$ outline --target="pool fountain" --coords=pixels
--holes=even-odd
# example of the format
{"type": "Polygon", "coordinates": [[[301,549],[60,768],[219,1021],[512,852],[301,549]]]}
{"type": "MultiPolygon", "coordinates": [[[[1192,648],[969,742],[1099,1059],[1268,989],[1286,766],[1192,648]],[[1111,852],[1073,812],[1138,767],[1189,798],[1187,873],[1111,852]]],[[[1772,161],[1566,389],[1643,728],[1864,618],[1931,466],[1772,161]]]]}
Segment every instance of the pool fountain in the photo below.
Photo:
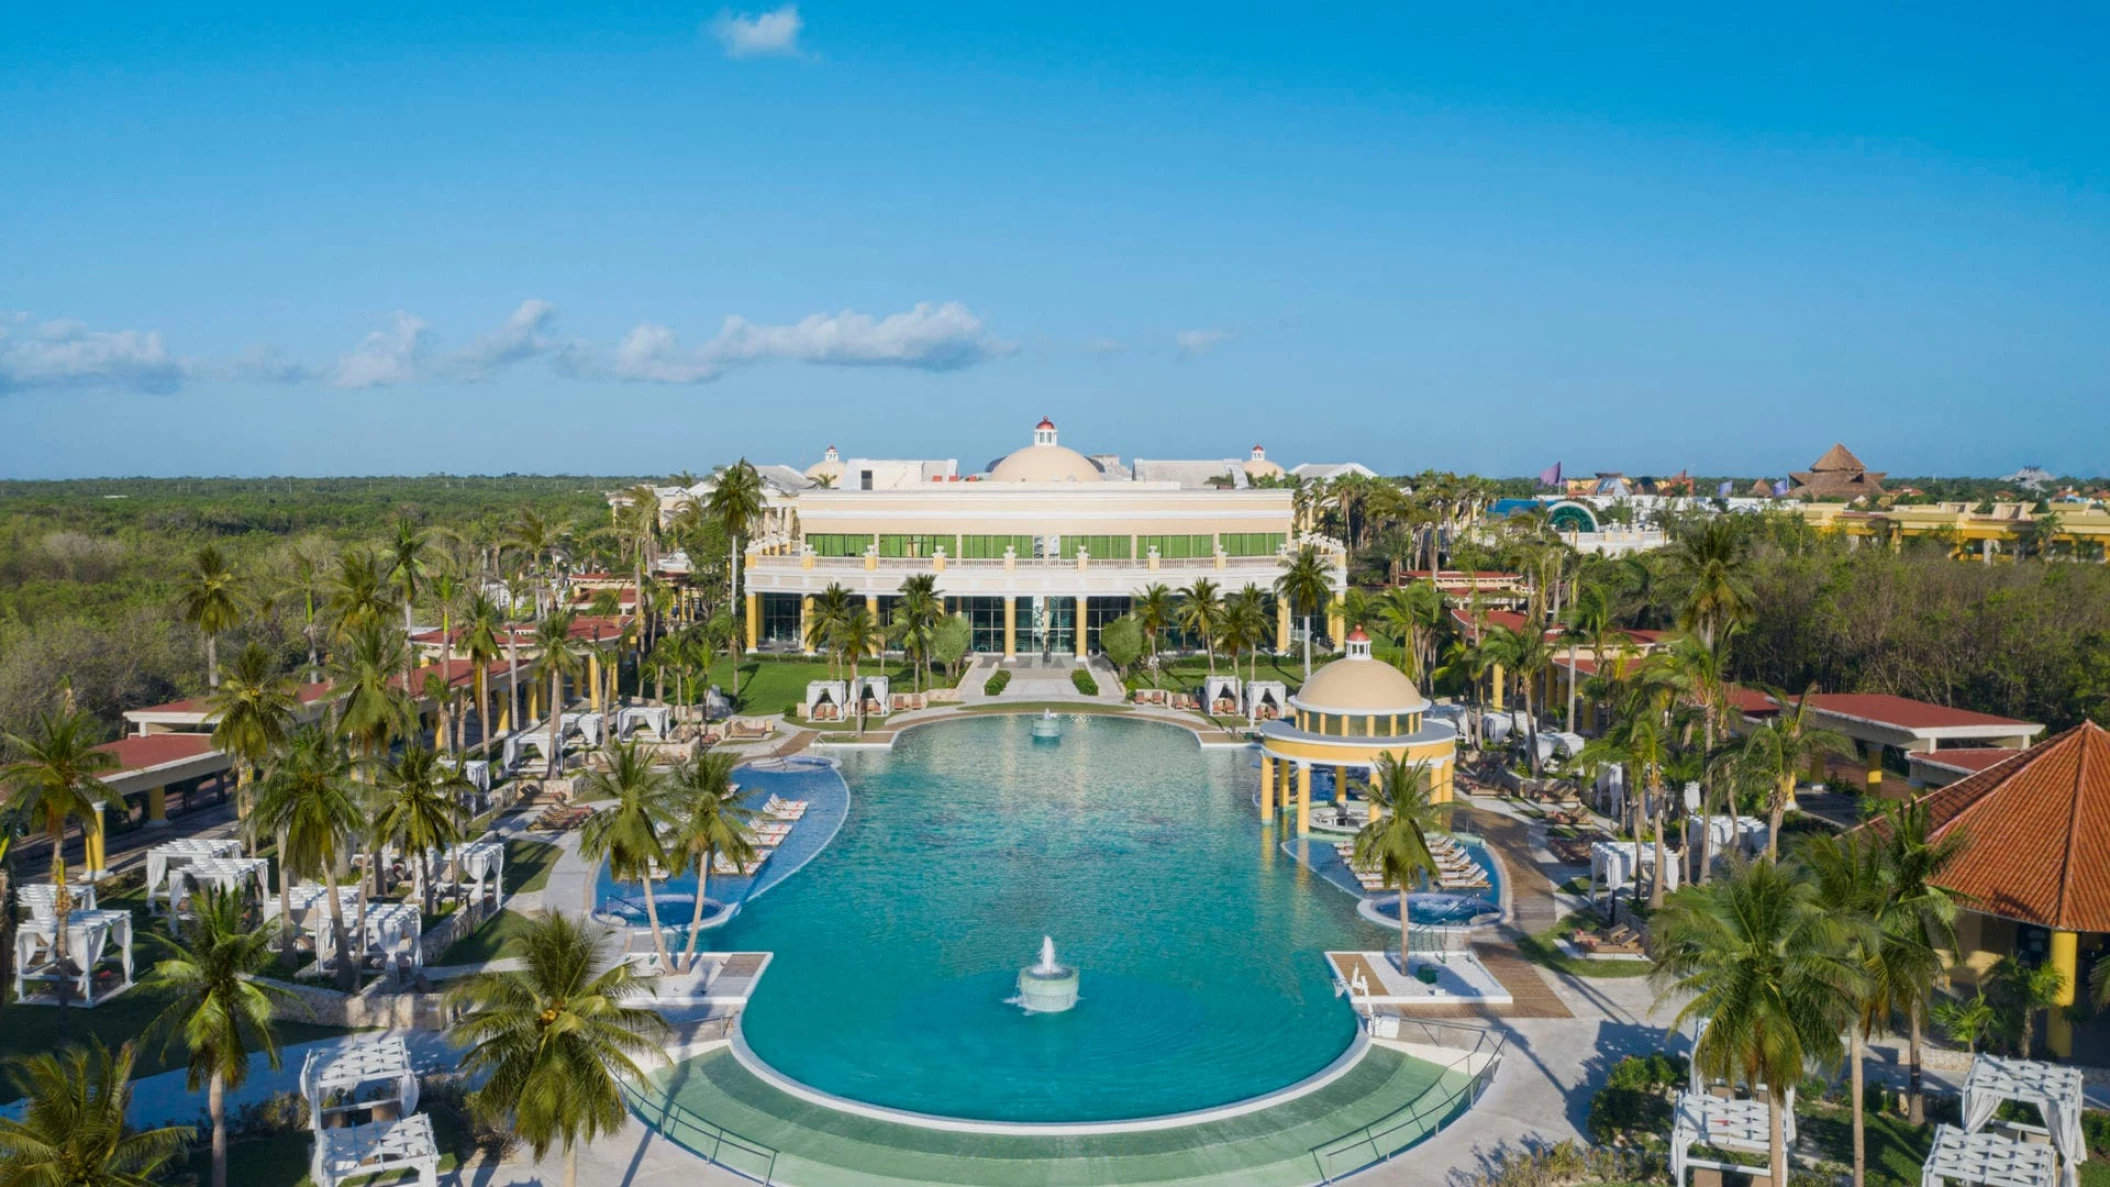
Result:
{"type": "Polygon", "coordinates": [[[1034,721],[1031,733],[1032,738],[1035,742],[1060,741],[1061,735],[1061,728],[1059,720],[1052,709],[1043,710],[1042,716],[1034,721]]]}
{"type": "Polygon", "coordinates": [[[1078,1002],[1078,970],[1058,963],[1052,938],[1044,935],[1038,963],[1021,970],[1017,981],[1018,994],[1016,1001],[1027,1013],[1055,1013],[1070,1010],[1078,1002]]]}

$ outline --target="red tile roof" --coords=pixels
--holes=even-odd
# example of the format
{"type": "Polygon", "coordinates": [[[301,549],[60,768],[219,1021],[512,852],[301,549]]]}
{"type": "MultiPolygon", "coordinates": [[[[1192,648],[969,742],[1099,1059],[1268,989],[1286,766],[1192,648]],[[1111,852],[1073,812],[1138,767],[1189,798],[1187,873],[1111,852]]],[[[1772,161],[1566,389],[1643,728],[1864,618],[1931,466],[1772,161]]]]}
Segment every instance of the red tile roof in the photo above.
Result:
{"type": "Polygon", "coordinates": [[[1905,730],[1983,726],[2010,726],[2027,729],[2035,723],[1968,711],[1886,694],[1849,693],[1845,694],[1815,694],[1814,705],[1820,712],[1905,730]]]}
{"type": "MultiPolygon", "coordinates": [[[[126,713],[179,715],[184,714],[204,715],[209,713],[209,699],[205,697],[194,697],[170,702],[128,710],[126,713]]],[[[328,694],[330,686],[327,682],[319,683],[302,682],[296,688],[296,695],[301,704],[312,704],[325,698],[328,694]]]]}
{"type": "Polygon", "coordinates": [[[95,747],[99,750],[114,753],[120,767],[108,776],[113,776],[160,766],[182,760],[201,757],[214,752],[211,735],[202,733],[164,733],[129,736],[95,747]]]}
{"type": "Polygon", "coordinates": [[[1963,852],[1941,879],[1941,885],[1970,899],[1970,909],[2059,930],[2083,932],[2110,932],[2110,731],[2086,721],[2013,758],[1924,796],[1935,837],[1960,832],[1969,839],[1963,852]]]}
{"type": "Polygon", "coordinates": [[[2027,751],[2017,749],[1982,747],[1961,747],[1925,753],[1915,753],[1908,756],[1912,763],[1931,766],[1968,774],[1976,774],[2027,751]]]}
{"type": "Polygon", "coordinates": [[[1734,684],[1725,685],[1729,708],[1747,717],[1759,717],[1772,716],[1778,712],[1778,704],[1762,690],[1734,684]]]}

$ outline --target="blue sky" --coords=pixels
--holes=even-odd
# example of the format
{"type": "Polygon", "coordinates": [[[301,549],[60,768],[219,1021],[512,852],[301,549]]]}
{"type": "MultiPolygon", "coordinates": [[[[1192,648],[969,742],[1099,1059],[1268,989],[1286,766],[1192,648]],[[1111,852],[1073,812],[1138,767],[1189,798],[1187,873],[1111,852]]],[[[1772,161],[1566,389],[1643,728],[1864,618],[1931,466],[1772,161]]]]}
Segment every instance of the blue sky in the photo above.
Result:
{"type": "Polygon", "coordinates": [[[0,18],[0,473],[12,475],[699,471],[735,455],[808,462],[830,443],[866,456],[955,456],[979,466],[1053,414],[1070,445],[1131,456],[1227,456],[1263,440],[1275,458],[1518,474],[1545,467],[1780,474],[1840,440],[1891,472],[2110,471],[2110,89],[2101,76],[2110,12],[2097,4],[1869,9],[1856,6],[1429,6],[844,4],[808,1],[793,8],[579,4],[59,6],[0,18]]]}

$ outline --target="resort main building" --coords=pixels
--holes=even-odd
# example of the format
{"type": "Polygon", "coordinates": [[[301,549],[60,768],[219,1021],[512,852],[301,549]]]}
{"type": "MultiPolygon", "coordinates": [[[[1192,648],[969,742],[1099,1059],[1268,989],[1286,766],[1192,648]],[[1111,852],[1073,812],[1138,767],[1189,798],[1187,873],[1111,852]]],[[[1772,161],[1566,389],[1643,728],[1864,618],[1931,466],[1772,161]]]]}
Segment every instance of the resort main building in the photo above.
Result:
{"type": "MultiPolygon", "coordinates": [[[[977,653],[1079,655],[1097,651],[1100,628],[1127,613],[1135,596],[1155,583],[1177,590],[1206,579],[1228,594],[1249,584],[1271,588],[1288,554],[1305,544],[1316,545],[1332,571],[1336,595],[1346,588],[1346,557],[1338,541],[1300,534],[1292,490],[1270,484],[1285,474],[1258,446],[1245,459],[1122,462],[1111,455],[1087,456],[1058,442],[1056,425],[1043,418],[1029,444],[996,461],[982,474],[962,476],[953,461],[844,461],[830,448],[826,459],[802,472],[779,466],[761,468],[769,493],[764,525],[745,559],[748,647],[801,649],[813,597],[839,583],[883,618],[906,577],[929,573],[949,608],[972,621],[977,653]]],[[[1290,610],[1279,608],[1275,645],[1291,644],[1290,610]]],[[[672,496],[702,497],[709,483],[672,496]]],[[[1323,473],[1339,467],[1299,467],[1323,473]]]]}

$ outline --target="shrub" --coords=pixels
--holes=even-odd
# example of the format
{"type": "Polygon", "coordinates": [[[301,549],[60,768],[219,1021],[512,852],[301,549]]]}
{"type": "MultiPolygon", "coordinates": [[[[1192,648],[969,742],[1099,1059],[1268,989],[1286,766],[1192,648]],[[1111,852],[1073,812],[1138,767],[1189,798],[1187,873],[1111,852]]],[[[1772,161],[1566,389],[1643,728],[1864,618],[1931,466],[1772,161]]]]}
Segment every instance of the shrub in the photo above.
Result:
{"type": "Polygon", "coordinates": [[[1097,696],[1099,692],[1099,686],[1088,670],[1081,668],[1077,668],[1072,670],[1072,681],[1077,691],[1086,696],[1097,696]]]}
{"type": "Polygon", "coordinates": [[[1682,1086],[1686,1082],[1689,1066],[1685,1057],[1661,1053],[1623,1058],[1608,1075],[1605,1087],[1593,1097],[1586,1128],[1594,1142],[1605,1143],[1646,1135],[1665,1135],[1669,1130],[1673,1112],[1666,1090],[1682,1086]]]}
{"type": "Polygon", "coordinates": [[[2084,1142],[2091,1154],[2100,1158],[2110,1158],[2110,1112],[2086,1110],[2081,1117],[2084,1142]]]}
{"type": "Polygon", "coordinates": [[[983,690],[985,695],[994,696],[1001,694],[1007,686],[1012,675],[1009,670],[999,668],[994,674],[985,681],[983,690]]]}

